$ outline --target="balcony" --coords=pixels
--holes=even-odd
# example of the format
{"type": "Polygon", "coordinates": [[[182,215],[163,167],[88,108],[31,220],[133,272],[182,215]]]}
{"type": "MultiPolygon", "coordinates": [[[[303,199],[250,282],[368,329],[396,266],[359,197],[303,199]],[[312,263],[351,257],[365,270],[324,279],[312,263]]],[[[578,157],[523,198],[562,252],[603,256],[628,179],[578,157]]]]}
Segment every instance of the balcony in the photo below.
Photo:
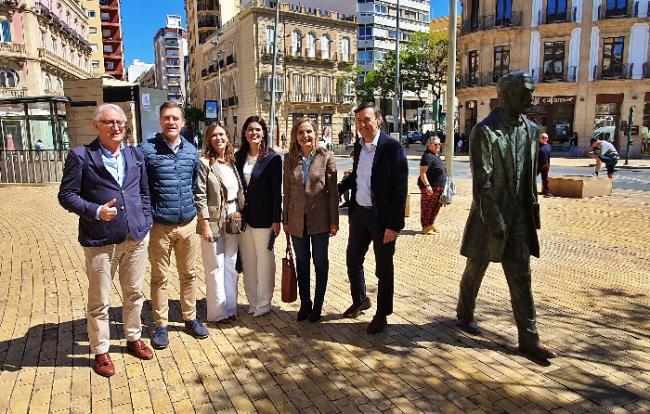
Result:
{"type": "Polygon", "coordinates": [[[613,19],[635,17],[638,13],[638,1],[633,2],[629,2],[625,5],[621,7],[613,7],[611,8],[607,7],[607,1],[604,1],[602,5],[599,7],[598,12],[599,20],[613,19]]]}
{"type": "MultiPolygon", "coordinates": [[[[260,43],[259,47],[261,58],[264,60],[268,60],[272,59],[273,53],[273,48],[272,44],[264,43],[260,43]]],[[[282,48],[278,47],[277,51],[277,55],[278,59],[279,59],[283,58],[284,54],[282,48]]]]}
{"type": "Polygon", "coordinates": [[[11,58],[26,58],[27,56],[24,44],[21,44],[4,42],[0,42],[0,56],[11,58]]]}
{"type": "Polygon", "coordinates": [[[325,51],[318,49],[316,55],[316,59],[323,60],[334,60],[332,54],[330,50],[325,51]]]}
{"type": "Polygon", "coordinates": [[[575,9],[569,9],[562,12],[551,13],[540,11],[538,15],[538,21],[540,25],[549,24],[571,22],[575,22],[577,10],[575,9]]]}
{"type": "Polygon", "coordinates": [[[495,85],[502,74],[501,72],[487,72],[483,73],[476,73],[463,75],[457,80],[456,85],[458,89],[462,89],[476,87],[482,87],[495,85]]]}
{"type": "Polygon", "coordinates": [[[90,73],[85,71],[67,60],[60,57],[47,49],[40,48],[38,49],[39,55],[39,60],[44,64],[51,67],[54,70],[62,70],[67,73],[71,75],[75,78],[84,79],[91,77],[90,73]]]}
{"type": "Polygon", "coordinates": [[[204,28],[214,28],[220,26],[218,16],[200,16],[197,21],[197,25],[199,29],[204,28]]]}
{"type": "Polygon", "coordinates": [[[100,9],[113,9],[117,10],[119,7],[119,1],[117,0],[101,0],[99,1],[100,7],[100,9]]]}
{"type": "Polygon", "coordinates": [[[217,1],[215,0],[211,0],[213,1],[198,1],[197,6],[197,10],[198,12],[205,11],[219,10],[219,5],[217,1]]]}
{"type": "Polygon", "coordinates": [[[570,82],[576,82],[577,78],[577,66],[569,66],[566,71],[561,71],[549,70],[545,71],[541,68],[533,68],[530,73],[532,78],[535,83],[547,83],[570,82]]]}
{"type": "Polygon", "coordinates": [[[21,87],[10,87],[6,88],[4,87],[0,87],[0,98],[19,98],[26,97],[27,95],[27,88],[21,87]]]}
{"type": "Polygon", "coordinates": [[[354,63],[356,58],[356,54],[352,53],[347,54],[347,56],[342,53],[337,52],[334,59],[339,61],[339,63],[346,64],[352,64],[354,63]]]}
{"type": "Polygon", "coordinates": [[[606,66],[594,66],[593,71],[593,80],[619,80],[632,79],[633,69],[633,64],[616,63],[606,66]]]}
{"type": "Polygon", "coordinates": [[[488,16],[480,16],[478,21],[467,21],[462,23],[461,28],[461,34],[464,35],[475,32],[503,28],[518,27],[522,27],[522,11],[513,11],[511,16],[507,17],[490,15],[488,16]]]}

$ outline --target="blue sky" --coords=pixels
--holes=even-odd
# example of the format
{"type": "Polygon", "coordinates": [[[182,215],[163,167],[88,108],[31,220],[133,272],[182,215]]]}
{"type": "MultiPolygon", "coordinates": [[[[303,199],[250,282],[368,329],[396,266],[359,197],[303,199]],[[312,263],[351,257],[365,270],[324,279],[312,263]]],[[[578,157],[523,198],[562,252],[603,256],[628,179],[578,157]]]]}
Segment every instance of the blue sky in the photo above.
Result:
{"type": "MultiPolygon", "coordinates": [[[[165,16],[169,14],[181,15],[185,24],[184,0],[160,0],[154,1],[132,0],[125,0],[121,2],[122,24],[124,37],[125,59],[125,65],[130,65],[134,59],[139,59],[147,63],[154,63],[153,46],[153,38],[158,29],[165,25],[165,16]]],[[[449,0],[431,0],[431,17],[447,16],[449,12],[449,0]]]]}

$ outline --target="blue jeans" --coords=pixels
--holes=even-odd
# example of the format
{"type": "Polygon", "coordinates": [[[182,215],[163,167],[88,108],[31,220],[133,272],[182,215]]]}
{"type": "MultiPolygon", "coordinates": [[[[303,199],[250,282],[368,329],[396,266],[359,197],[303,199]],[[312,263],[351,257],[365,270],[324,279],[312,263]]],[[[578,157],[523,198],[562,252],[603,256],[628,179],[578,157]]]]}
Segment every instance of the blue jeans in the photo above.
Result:
{"type": "Polygon", "coordinates": [[[292,241],[295,254],[297,279],[301,303],[301,307],[312,309],[312,304],[310,292],[310,258],[313,253],[313,259],[316,275],[316,285],[313,305],[313,309],[321,310],[323,304],[327,283],[329,267],[328,253],[329,235],[327,232],[309,235],[306,234],[302,237],[291,236],[292,241]]]}

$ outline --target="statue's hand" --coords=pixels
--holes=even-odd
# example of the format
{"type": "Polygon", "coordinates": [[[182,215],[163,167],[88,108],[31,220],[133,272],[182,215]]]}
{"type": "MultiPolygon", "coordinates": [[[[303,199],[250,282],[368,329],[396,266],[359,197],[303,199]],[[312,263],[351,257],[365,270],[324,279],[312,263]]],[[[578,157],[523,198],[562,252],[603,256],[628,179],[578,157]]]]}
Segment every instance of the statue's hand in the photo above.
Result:
{"type": "Polygon", "coordinates": [[[491,236],[497,239],[502,240],[506,239],[507,231],[507,227],[504,221],[502,220],[498,220],[497,222],[491,225],[488,229],[491,236]]]}

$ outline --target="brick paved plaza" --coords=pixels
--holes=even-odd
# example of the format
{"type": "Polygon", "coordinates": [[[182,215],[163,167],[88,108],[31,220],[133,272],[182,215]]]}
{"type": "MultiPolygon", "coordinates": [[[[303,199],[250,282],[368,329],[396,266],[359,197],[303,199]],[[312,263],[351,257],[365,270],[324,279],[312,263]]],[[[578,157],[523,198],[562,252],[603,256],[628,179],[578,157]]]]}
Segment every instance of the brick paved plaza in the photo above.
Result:
{"type": "MultiPolygon", "coordinates": [[[[125,352],[119,293],[113,292],[111,353],[118,373],[109,380],[94,374],[90,366],[84,306],[87,286],[82,251],[77,242],[76,217],[57,206],[56,187],[0,187],[0,411],[44,413],[211,412],[301,412],[364,412],[523,413],[546,412],[650,412],[650,192],[615,191],[612,197],[589,199],[542,199],[541,259],[532,259],[533,283],[542,340],[560,355],[550,366],[539,366],[516,352],[516,334],[505,278],[499,266],[491,265],[479,295],[476,317],[484,332],[484,337],[470,337],[455,326],[455,303],[464,262],[458,251],[470,200],[470,181],[458,181],[460,193],[452,205],[442,210],[436,224],[441,232],[433,236],[418,235],[418,194],[411,194],[412,214],[397,244],[395,312],[385,333],[370,337],[364,331],[374,312],[375,282],[372,259],[367,260],[369,291],[374,307],[356,320],[338,318],[351,302],[345,269],[346,217],[330,248],[331,270],[322,324],[296,323],[298,303],[282,304],[277,290],[272,314],[257,319],[245,314],[245,298],[240,284],[240,322],[225,328],[210,326],[210,339],[196,340],[181,332],[177,280],[172,289],[170,346],[150,361],[140,361],[125,352]]],[[[151,331],[151,312],[148,301],[143,312],[146,342],[151,331]]],[[[203,275],[200,269],[199,318],[205,315],[203,275]]],[[[276,245],[278,260],[285,244],[276,245]]],[[[149,299],[149,283],[143,289],[149,299]]]]}

